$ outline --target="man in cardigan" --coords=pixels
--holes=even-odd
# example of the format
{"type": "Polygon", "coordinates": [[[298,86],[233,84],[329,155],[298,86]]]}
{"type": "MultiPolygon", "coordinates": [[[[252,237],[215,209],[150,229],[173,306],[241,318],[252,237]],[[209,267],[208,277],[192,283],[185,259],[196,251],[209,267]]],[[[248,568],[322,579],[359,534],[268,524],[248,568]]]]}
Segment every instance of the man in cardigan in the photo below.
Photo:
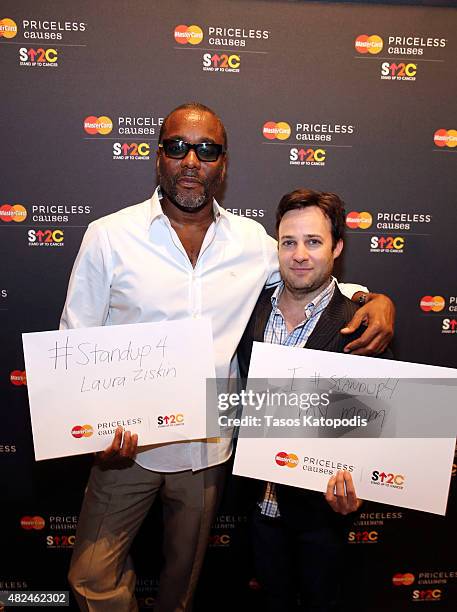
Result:
{"type": "MultiPolygon", "coordinates": [[[[280,270],[282,281],[278,287],[264,290],[260,296],[239,346],[238,355],[241,377],[247,377],[253,340],[342,353],[349,338],[341,335],[340,330],[353,316],[358,307],[341,294],[332,275],[334,261],[342,253],[345,213],[343,204],[337,195],[301,189],[283,196],[277,210],[276,221],[280,270]]],[[[324,612],[337,610],[340,587],[341,555],[344,540],[345,516],[357,510],[360,504],[349,472],[339,472],[330,478],[325,498],[321,493],[270,483],[262,483],[259,490],[253,518],[254,552],[257,576],[266,593],[265,604],[268,611],[296,610],[298,590],[301,601],[300,609],[324,612]]],[[[353,338],[361,333],[358,329],[353,338]]]]}

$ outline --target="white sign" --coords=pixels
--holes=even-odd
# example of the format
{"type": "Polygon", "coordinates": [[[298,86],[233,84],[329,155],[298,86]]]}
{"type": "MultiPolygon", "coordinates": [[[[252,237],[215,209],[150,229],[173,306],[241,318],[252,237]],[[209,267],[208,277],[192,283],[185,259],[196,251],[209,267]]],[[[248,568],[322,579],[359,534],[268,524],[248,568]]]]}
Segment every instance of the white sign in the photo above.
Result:
{"type": "MultiPolygon", "coordinates": [[[[427,437],[426,430],[423,437],[357,437],[352,427],[351,438],[344,435],[322,438],[312,432],[306,434],[310,437],[292,437],[285,428],[283,437],[278,428],[271,434],[274,419],[271,411],[259,410],[258,424],[266,430],[262,437],[243,437],[243,427],[240,432],[233,471],[235,474],[325,492],[330,476],[338,470],[345,469],[351,472],[357,494],[359,498],[445,515],[455,448],[455,426],[454,407],[457,414],[457,399],[453,380],[449,389],[433,381],[427,383],[425,379],[457,379],[457,370],[375,358],[371,358],[262,343],[254,343],[248,379],[268,379],[276,381],[304,378],[313,380],[318,387],[320,381],[330,381],[347,395],[353,394],[358,402],[362,393],[356,391],[362,387],[365,379],[377,379],[382,389],[395,389],[396,393],[384,393],[382,400],[387,407],[385,420],[388,428],[406,410],[404,396],[397,393],[406,379],[414,379],[416,391],[419,386],[427,397],[433,397],[429,412],[420,411],[421,419],[429,413],[431,430],[434,426],[432,419],[439,421],[441,413],[454,424],[448,429],[450,437],[427,437]]],[[[379,419],[370,423],[372,430],[379,428],[379,419]]],[[[308,425],[314,420],[307,417],[308,425]]],[[[301,417],[304,423],[306,413],[301,417]]]]}
{"type": "Polygon", "coordinates": [[[87,453],[108,448],[119,425],[139,436],[139,445],[170,442],[210,437],[219,434],[213,426],[207,431],[206,407],[207,401],[206,379],[215,377],[212,334],[210,321],[203,318],[31,333],[23,334],[23,342],[35,454],[37,460],[87,453]]]}

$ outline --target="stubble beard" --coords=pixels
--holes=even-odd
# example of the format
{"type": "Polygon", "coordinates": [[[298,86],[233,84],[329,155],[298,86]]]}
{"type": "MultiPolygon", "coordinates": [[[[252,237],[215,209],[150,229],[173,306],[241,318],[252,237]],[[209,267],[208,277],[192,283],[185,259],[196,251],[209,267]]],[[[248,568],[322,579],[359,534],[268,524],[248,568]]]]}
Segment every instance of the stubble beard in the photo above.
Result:
{"type": "Polygon", "coordinates": [[[319,292],[323,290],[330,283],[333,266],[329,266],[327,270],[318,276],[306,283],[295,283],[289,279],[283,278],[286,287],[290,293],[298,298],[302,298],[319,290],[319,292]]]}

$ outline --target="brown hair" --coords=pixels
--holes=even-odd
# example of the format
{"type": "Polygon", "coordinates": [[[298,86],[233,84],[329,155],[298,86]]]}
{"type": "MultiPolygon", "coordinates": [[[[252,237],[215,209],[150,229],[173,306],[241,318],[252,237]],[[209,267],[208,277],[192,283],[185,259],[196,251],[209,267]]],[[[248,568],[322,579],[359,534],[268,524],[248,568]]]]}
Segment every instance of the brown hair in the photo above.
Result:
{"type": "Polygon", "coordinates": [[[304,189],[298,189],[283,196],[280,201],[276,213],[276,232],[278,233],[280,223],[284,215],[289,211],[302,209],[311,206],[317,206],[330,221],[331,223],[332,243],[334,248],[339,240],[343,238],[345,225],[345,213],[344,202],[335,193],[321,192],[315,191],[303,188],[304,189]]]}

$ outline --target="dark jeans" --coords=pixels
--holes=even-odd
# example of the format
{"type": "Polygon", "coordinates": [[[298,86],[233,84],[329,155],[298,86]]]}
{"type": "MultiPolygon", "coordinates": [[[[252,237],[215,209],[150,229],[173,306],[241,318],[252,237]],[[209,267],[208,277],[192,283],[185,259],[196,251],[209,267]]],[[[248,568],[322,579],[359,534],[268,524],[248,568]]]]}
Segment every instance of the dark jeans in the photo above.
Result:
{"type": "Polygon", "coordinates": [[[256,576],[263,589],[265,596],[265,609],[269,612],[293,612],[297,610],[309,612],[335,612],[340,609],[339,602],[343,573],[343,549],[347,520],[331,510],[321,493],[300,490],[290,487],[279,487],[278,498],[282,518],[270,518],[262,516],[257,506],[252,519],[252,531],[256,576]]]}

